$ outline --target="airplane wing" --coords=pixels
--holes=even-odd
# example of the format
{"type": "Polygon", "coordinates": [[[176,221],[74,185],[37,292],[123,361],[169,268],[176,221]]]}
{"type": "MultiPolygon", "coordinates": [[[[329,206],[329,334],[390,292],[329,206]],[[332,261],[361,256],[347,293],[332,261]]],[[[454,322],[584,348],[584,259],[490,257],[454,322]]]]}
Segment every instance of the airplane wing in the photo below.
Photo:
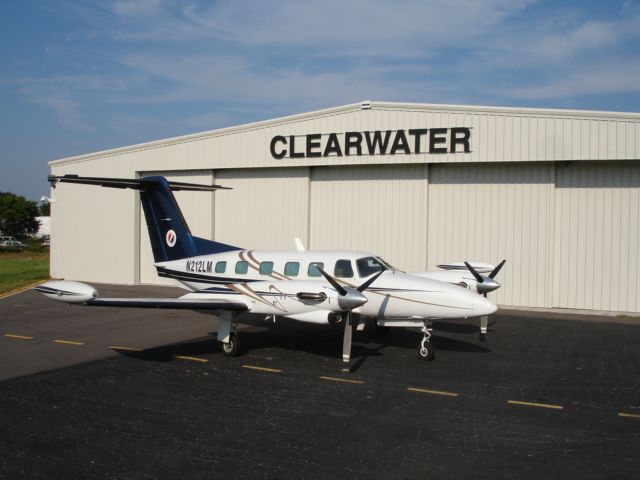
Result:
{"type": "Polygon", "coordinates": [[[221,299],[163,298],[98,298],[96,289],[84,283],[69,281],[50,281],[36,287],[35,290],[49,298],[66,303],[79,304],[89,306],[127,307],[138,308],[175,309],[244,311],[248,309],[244,303],[226,301],[221,299]]]}
{"type": "Polygon", "coordinates": [[[119,307],[142,308],[173,309],[204,310],[218,310],[241,311],[247,310],[247,306],[242,303],[236,303],[219,300],[212,301],[202,300],[195,300],[176,298],[96,298],[86,302],[85,306],[104,306],[119,307]]]}
{"type": "MultiPolygon", "coordinates": [[[[451,271],[460,270],[465,272],[469,271],[467,267],[463,261],[459,262],[453,262],[442,264],[437,265],[437,268],[451,271]]],[[[488,273],[492,271],[496,268],[494,265],[482,262],[473,261],[469,262],[476,271],[480,273],[488,273]]]]}

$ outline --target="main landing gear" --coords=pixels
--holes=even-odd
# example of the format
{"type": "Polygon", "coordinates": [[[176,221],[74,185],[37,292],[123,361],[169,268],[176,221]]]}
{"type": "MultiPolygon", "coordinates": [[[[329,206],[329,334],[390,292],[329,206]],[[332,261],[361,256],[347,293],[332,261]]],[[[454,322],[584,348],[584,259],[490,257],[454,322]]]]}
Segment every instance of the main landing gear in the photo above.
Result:
{"type": "Polygon", "coordinates": [[[421,360],[430,361],[435,358],[435,348],[430,342],[431,333],[433,329],[431,321],[425,321],[424,325],[421,329],[424,335],[423,338],[418,346],[418,356],[421,360]]]}
{"type": "Polygon", "coordinates": [[[228,342],[222,342],[222,350],[225,355],[232,357],[239,355],[240,351],[240,347],[239,336],[235,330],[230,333],[228,342]]]}
{"type": "Polygon", "coordinates": [[[222,342],[222,350],[225,355],[233,357],[240,354],[240,345],[239,336],[235,328],[235,325],[233,321],[233,313],[224,310],[220,315],[217,336],[218,341],[222,342]]]}

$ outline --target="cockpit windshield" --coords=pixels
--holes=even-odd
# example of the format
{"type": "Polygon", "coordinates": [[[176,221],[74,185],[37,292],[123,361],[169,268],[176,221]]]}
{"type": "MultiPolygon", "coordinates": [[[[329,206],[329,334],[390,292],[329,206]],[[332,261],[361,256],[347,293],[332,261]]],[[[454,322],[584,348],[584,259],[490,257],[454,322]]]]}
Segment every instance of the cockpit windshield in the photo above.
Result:
{"type": "Polygon", "coordinates": [[[378,272],[383,269],[390,270],[396,270],[395,268],[380,258],[378,257],[365,257],[360,259],[356,260],[356,264],[359,274],[361,278],[367,277],[378,272]]]}

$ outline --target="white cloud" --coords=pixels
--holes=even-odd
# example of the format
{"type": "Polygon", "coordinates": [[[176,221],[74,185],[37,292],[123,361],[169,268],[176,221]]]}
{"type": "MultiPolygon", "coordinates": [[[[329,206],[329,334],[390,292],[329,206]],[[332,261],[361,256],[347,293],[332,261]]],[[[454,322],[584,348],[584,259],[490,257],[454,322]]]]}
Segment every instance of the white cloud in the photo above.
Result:
{"type": "MultiPolygon", "coordinates": [[[[65,14],[83,25],[71,33],[76,46],[80,36],[91,46],[73,48],[77,64],[90,59],[85,72],[74,69],[65,74],[25,80],[20,91],[31,100],[52,108],[64,126],[81,128],[84,114],[93,114],[96,105],[128,109],[144,106],[176,105],[186,113],[179,115],[187,125],[210,127],[206,123],[242,123],[246,113],[260,107],[265,117],[359,101],[363,99],[408,101],[472,103],[554,99],[559,97],[639,90],[636,47],[640,27],[640,14],[628,5],[605,20],[589,17],[589,11],[559,9],[550,3],[531,16],[532,0],[489,0],[368,2],[364,0],[313,2],[286,0],[240,2],[225,0],[203,5],[145,0],[65,8],[65,14]],[[215,114],[202,113],[208,107],[223,109],[215,114]],[[101,50],[97,60],[91,50],[94,45],[101,50]],[[210,106],[192,110],[193,104],[210,106]]],[[[52,56],[69,56],[68,49],[51,44],[48,50],[52,56]]],[[[130,117],[142,120],[143,111],[130,117]]]]}

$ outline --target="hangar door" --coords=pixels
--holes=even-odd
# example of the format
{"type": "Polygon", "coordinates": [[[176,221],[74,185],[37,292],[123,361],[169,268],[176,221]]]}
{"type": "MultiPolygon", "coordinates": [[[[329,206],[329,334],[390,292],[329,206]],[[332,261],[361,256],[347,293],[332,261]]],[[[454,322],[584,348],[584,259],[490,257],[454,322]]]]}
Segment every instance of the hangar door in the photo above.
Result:
{"type": "Polygon", "coordinates": [[[507,259],[507,263],[496,279],[504,286],[489,297],[501,305],[551,307],[552,298],[551,287],[553,253],[554,165],[550,163],[504,164],[467,164],[438,164],[431,167],[429,207],[429,267],[434,268],[438,263],[468,260],[482,261],[496,264],[503,259],[507,259]]]}
{"type": "Polygon", "coordinates": [[[310,248],[335,250],[346,249],[368,251],[379,255],[398,268],[411,271],[426,270],[427,210],[428,184],[427,178],[428,165],[384,165],[317,167],[312,170],[310,217],[310,248]]]}
{"type": "MultiPolygon", "coordinates": [[[[208,239],[212,237],[214,192],[186,192],[178,191],[174,194],[185,219],[193,235],[208,239]]],[[[139,206],[140,211],[139,232],[139,275],[140,283],[147,284],[157,284],[178,285],[174,280],[158,277],[156,272],[146,224],[141,206],[139,206]]],[[[209,170],[200,170],[198,171],[164,172],[140,172],[140,176],[162,175],[172,180],[191,183],[212,184],[214,180],[213,172],[209,170]]]]}
{"type": "Polygon", "coordinates": [[[559,164],[557,168],[554,289],[554,307],[630,312],[640,312],[640,197],[640,161],[622,162],[576,162],[565,165],[559,164]]]}
{"type": "Polygon", "coordinates": [[[281,168],[217,170],[216,175],[216,182],[221,185],[234,189],[216,191],[215,214],[215,239],[221,242],[249,249],[261,249],[294,250],[294,237],[300,238],[307,243],[308,195],[308,168],[281,168]]]}

